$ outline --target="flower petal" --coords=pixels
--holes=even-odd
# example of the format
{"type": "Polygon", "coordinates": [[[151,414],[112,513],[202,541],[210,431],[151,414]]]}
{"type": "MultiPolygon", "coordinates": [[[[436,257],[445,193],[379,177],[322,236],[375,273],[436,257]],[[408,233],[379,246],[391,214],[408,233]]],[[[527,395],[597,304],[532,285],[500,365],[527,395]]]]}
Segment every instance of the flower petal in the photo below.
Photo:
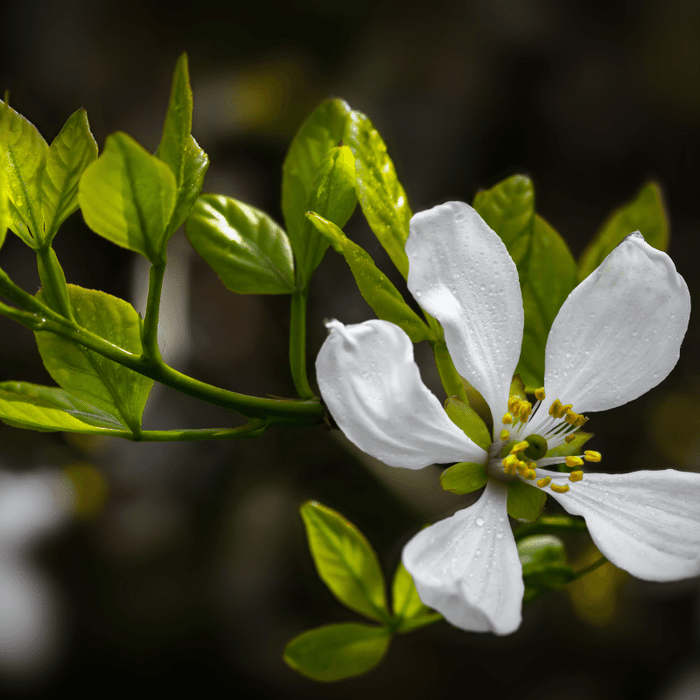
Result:
{"type": "Polygon", "coordinates": [[[331,332],[319,352],[316,362],[317,377],[322,396],[337,424],[351,441],[364,451],[391,466],[418,469],[434,463],[465,461],[484,462],[487,453],[463,433],[448,417],[438,400],[423,383],[413,356],[413,345],[404,331],[394,324],[379,319],[346,326],[335,320],[326,323],[331,332]]]}
{"type": "Polygon", "coordinates": [[[509,388],[520,354],[523,329],[523,306],[516,267],[498,235],[493,232],[473,208],[461,202],[449,202],[413,216],[410,222],[410,232],[406,245],[409,262],[408,287],[422,308],[439,320],[444,329],[446,342],[457,371],[480,392],[490,407],[500,431],[499,417],[506,412],[509,388]]]}
{"type": "Polygon", "coordinates": [[[467,631],[482,632],[490,631],[502,635],[511,633],[519,627],[524,589],[521,566],[515,542],[508,521],[506,504],[507,486],[495,480],[490,480],[481,498],[472,506],[419,532],[404,548],[402,558],[405,567],[412,576],[421,601],[426,605],[437,610],[452,624],[467,631]]]}
{"type": "Polygon", "coordinates": [[[553,482],[571,486],[568,492],[561,494],[547,491],[570,513],[584,517],[591,536],[602,553],[615,565],[642,579],[657,581],[669,581],[700,575],[700,474],[680,472],[674,470],[642,471],[619,475],[586,473],[580,482],[571,483],[565,473],[537,470],[538,476],[550,476],[553,482]]]}
{"type": "Polygon", "coordinates": [[[573,290],[562,306],[553,323],[546,346],[545,386],[548,400],[559,398],[564,403],[571,403],[576,412],[600,411],[622,405],[644,394],[667,376],[678,360],[681,343],[687,329],[690,310],[690,297],[687,286],[668,255],[648,245],[637,231],[630,235],[611,252],[594,272],[573,290]]]}

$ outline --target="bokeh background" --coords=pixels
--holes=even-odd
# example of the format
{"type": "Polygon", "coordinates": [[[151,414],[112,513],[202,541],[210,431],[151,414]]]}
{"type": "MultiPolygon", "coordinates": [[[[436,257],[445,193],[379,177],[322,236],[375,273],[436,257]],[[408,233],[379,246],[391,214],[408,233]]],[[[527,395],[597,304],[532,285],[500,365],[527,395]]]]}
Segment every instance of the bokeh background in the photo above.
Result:
{"type": "MultiPolygon", "coordinates": [[[[145,697],[175,693],[262,698],[439,698],[488,692],[490,698],[683,700],[700,697],[700,581],[658,585],[635,581],[607,566],[568,592],[554,592],[527,606],[521,630],[506,639],[460,632],[443,623],[396,639],[382,666],[364,678],[320,686],[295,674],[280,660],[284,644],[307,627],[355,619],[316,578],[297,507],[312,497],[342,512],[368,535],[388,574],[396,567],[402,545],[420,526],[465,505],[465,500],[440,491],[437,467],[405,475],[357,453],[335,431],[278,429],[255,441],[152,445],[36,433],[0,426],[0,488],[21,495],[0,501],[4,513],[25,513],[26,547],[10,563],[0,538],[0,607],[13,622],[0,631],[0,684],[4,696],[145,697]],[[60,497],[46,504],[46,484],[68,474],[91,494],[79,512],[66,512],[60,497]]],[[[697,300],[700,130],[700,5],[694,0],[587,1],[515,0],[425,3],[305,0],[278,2],[55,0],[6,2],[0,24],[0,87],[10,89],[12,104],[51,140],[74,109],[85,107],[100,148],[109,133],[123,129],[153,151],[159,140],[175,60],[187,50],[195,99],[194,134],[212,159],[204,191],[226,194],[258,206],[281,222],[279,196],[283,155],[301,121],[324,97],[339,96],[369,115],[384,137],[415,212],[451,198],[470,201],[476,191],[516,172],[529,173],[536,185],[538,210],[565,238],[577,256],[614,207],[627,202],[650,177],[663,185],[672,231],[670,252],[697,300]]],[[[181,231],[168,249],[172,265],[164,313],[164,353],[173,365],[209,382],[252,394],[294,395],[285,357],[289,299],[233,296],[189,247],[181,231]]],[[[694,315],[678,366],[663,384],[632,404],[591,419],[606,471],[652,468],[700,469],[700,321],[694,315]]],[[[145,267],[130,254],[94,236],[76,213],[68,220],[54,243],[69,281],[143,303],[145,267]]],[[[343,262],[330,250],[314,280],[309,311],[309,363],[323,341],[325,316],[355,323],[371,316],[343,262]]],[[[154,390],[144,417],[147,428],[229,426],[236,417],[163,389],[154,390]]],[[[29,332],[0,318],[0,378],[50,383],[29,332]]],[[[0,254],[0,265],[31,292],[39,286],[34,260],[11,234],[0,254]]],[[[346,230],[390,273],[390,265],[357,211],[346,230]]],[[[427,348],[417,347],[425,379],[443,397],[427,348]]],[[[568,542],[577,564],[591,556],[581,538],[568,542]]]]}

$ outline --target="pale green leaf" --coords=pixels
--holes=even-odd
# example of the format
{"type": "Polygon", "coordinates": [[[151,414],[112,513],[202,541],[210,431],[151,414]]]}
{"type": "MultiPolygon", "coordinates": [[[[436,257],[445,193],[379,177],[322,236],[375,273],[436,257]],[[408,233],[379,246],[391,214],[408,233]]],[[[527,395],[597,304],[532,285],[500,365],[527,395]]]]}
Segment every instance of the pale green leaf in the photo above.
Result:
{"type": "Polygon", "coordinates": [[[214,270],[228,289],[241,294],[287,294],[295,292],[294,264],[291,246],[285,232],[268,216],[260,210],[225,196],[208,194],[200,197],[195,205],[186,225],[187,237],[194,248],[214,270]]]}
{"type": "Polygon", "coordinates": [[[355,623],[344,623],[325,626],[306,631],[289,642],[285,649],[283,659],[290,667],[313,680],[327,682],[340,680],[366,673],[379,663],[387,651],[392,634],[384,627],[377,627],[355,623]]]}
{"type": "Polygon", "coordinates": [[[579,265],[579,280],[585,279],[626,236],[639,230],[649,245],[661,250],[666,250],[669,242],[669,225],[663,202],[661,190],[657,183],[648,182],[639,192],[633,200],[618,209],[609,217],[593,240],[587,247],[581,257],[579,265]]]}
{"type": "Polygon", "coordinates": [[[526,483],[520,479],[516,479],[508,484],[508,497],[507,504],[508,514],[513,518],[521,522],[533,522],[541,515],[546,499],[547,494],[544,490],[526,483]]]}
{"type": "Polygon", "coordinates": [[[445,410],[452,421],[473,441],[483,449],[488,451],[492,443],[491,435],[484,421],[476,411],[467,403],[463,401],[457,396],[450,396],[445,403],[445,410]]]}
{"type": "MultiPolygon", "coordinates": [[[[153,380],[137,373],[90,350],[48,332],[36,332],[35,337],[45,367],[56,383],[70,394],[117,418],[125,427],[133,432],[139,432],[143,411],[153,380]]],[[[142,350],[139,315],[127,302],[100,291],[83,289],[73,285],[67,285],[74,320],[82,327],[127,351],[140,355],[142,350]]],[[[42,291],[37,296],[41,301],[42,291]]]]}
{"type": "Polygon", "coordinates": [[[482,464],[465,462],[460,462],[443,471],[440,477],[440,484],[443,489],[459,495],[470,493],[486,485],[488,478],[486,472],[486,465],[482,464]]]}
{"type": "Polygon", "coordinates": [[[177,185],[170,167],[149,153],[128,135],[120,132],[108,136],[103,154],[84,171],[79,187],[79,202],[87,225],[98,234],[118,245],[140,253],[155,264],[163,261],[169,233],[169,222],[175,206],[177,185]]]}
{"type": "Polygon", "coordinates": [[[338,251],[342,253],[352,272],[361,294],[380,319],[394,323],[403,329],[414,343],[433,337],[431,330],[407,304],[402,296],[393,284],[376,266],[367,252],[349,239],[344,234],[335,224],[310,211],[308,218],[322,235],[326,237],[338,251]]]}
{"type": "Polygon", "coordinates": [[[374,620],[387,621],[391,618],[388,612],[384,578],[375,553],[363,534],[351,523],[333,510],[319,503],[310,501],[301,506],[301,513],[306,529],[310,549],[319,575],[340,602],[355,611],[374,620]]]}
{"type": "Polygon", "coordinates": [[[394,614],[398,619],[397,632],[407,632],[441,620],[442,616],[423,604],[419,597],[412,578],[403,565],[399,563],[394,576],[392,587],[392,598],[394,614]]]}
{"type": "Polygon", "coordinates": [[[397,177],[393,163],[388,155],[385,143],[366,115],[353,110],[346,142],[355,152],[357,177],[356,182],[358,200],[369,225],[403,277],[407,279],[408,269],[408,261],[405,251],[405,245],[409,232],[409,222],[412,215],[404,189],[397,177]]]}
{"type": "Polygon", "coordinates": [[[82,108],[71,115],[49,148],[40,179],[40,204],[44,227],[37,237],[45,244],[49,244],[60,226],[67,217],[78,208],[78,187],[81,176],[86,167],[98,157],[98,148],[89,127],[86,111],[82,108]]]}
{"type": "Polygon", "coordinates": [[[176,201],[168,227],[168,238],[184,223],[201,191],[203,180],[209,165],[209,160],[207,155],[191,135],[192,123],[193,98],[190,85],[187,55],[183,53],[178,60],[174,73],[168,110],[156,156],[169,166],[175,177],[177,188],[176,201]]]}

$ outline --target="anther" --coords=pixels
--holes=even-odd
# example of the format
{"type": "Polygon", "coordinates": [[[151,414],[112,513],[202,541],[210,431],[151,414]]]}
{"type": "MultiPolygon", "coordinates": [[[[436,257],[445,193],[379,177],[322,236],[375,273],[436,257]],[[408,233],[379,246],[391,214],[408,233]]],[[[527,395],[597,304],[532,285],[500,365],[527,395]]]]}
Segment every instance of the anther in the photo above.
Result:
{"type": "Polygon", "coordinates": [[[560,418],[564,418],[567,414],[572,408],[572,404],[565,404],[567,405],[562,405],[559,411],[559,415],[558,415],[554,417],[560,418]]]}
{"type": "Polygon", "coordinates": [[[586,416],[582,415],[578,415],[575,425],[575,427],[581,427],[586,423],[588,419],[586,416]]]}
{"type": "Polygon", "coordinates": [[[559,485],[561,484],[552,483],[550,487],[554,492],[559,493],[565,493],[569,490],[569,486],[565,484],[559,485]]]}
{"type": "Polygon", "coordinates": [[[580,457],[576,456],[567,456],[565,459],[565,463],[567,467],[571,467],[582,466],[584,462],[580,457]]]}
{"type": "Polygon", "coordinates": [[[537,480],[536,485],[541,488],[543,488],[547,486],[551,481],[551,477],[544,477],[537,480]]]}
{"type": "Polygon", "coordinates": [[[522,452],[528,449],[529,445],[530,444],[526,441],[522,441],[514,445],[511,449],[511,454],[516,454],[520,452],[522,452]]]}
{"type": "Polygon", "coordinates": [[[508,412],[503,415],[502,422],[505,426],[506,425],[512,424],[513,420],[513,417],[511,413],[508,412]]]}
{"type": "Polygon", "coordinates": [[[579,470],[575,471],[573,471],[569,476],[569,480],[573,482],[581,481],[583,477],[583,471],[579,470]]]}
{"type": "Polygon", "coordinates": [[[602,456],[600,452],[590,450],[586,450],[584,453],[584,460],[591,462],[601,462],[602,456]]]}
{"type": "Polygon", "coordinates": [[[542,388],[536,389],[534,393],[538,401],[543,401],[546,397],[545,391],[543,387],[542,388]]]}
{"type": "Polygon", "coordinates": [[[509,398],[508,403],[508,409],[511,413],[515,412],[515,409],[518,404],[520,400],[517,396],[513,396],[509,398]]]}
{"type": "Polygon", "coordinates": [[[564,420],[569,424],[573,426],[575,425],[580,415],[569,409],[566,413],[564,420]]]}
{"type": "Polygon", "coordinates": [[[574,441],[576,437],[575,434],[570,434],[565,437],[565,441],[566,443],[570,443],[574,441]]]}
{"type": "Polygon", "coordinates": [[[535,480],[537,475],[535,470],[528,470],[525,475],[525,479],[530,480],[535,480]]]}
{"type": "Polygon", "coordinates": [[[500,433],[499,437],[501,441],[506,441],[509,439],[510,435],[509,431],[505,429],[503,429],[500,433]]]}
{"type": "Polygon", "coordinates": [[[557,418],[562,405],[559,399],[555,399],[549,409],[549,415],[555,418],[557,418]]]}

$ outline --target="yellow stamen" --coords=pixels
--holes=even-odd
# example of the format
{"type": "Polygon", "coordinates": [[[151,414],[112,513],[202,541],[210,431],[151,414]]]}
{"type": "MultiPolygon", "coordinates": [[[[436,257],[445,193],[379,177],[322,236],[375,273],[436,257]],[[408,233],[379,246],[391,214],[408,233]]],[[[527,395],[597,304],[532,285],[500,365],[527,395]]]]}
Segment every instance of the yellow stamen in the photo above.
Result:
{"type": "Polygon", "coordinates": [[[581,416],[570,409],[567,412],[564,418],[565,422],[573,426],[574,426],[580,417],[581,416]]]}
{"type": "Polygon", "coordinates": [[[573,482],[581,481],[583,477],[583,471],[577,470],[578,471],[573,471],[569,476],[569,480],[573,482]]]}
{"type": "Polygon", "coordinates": [[[522,422],[526,422],[531,414],[532,410],[532,404],[527,401],[522,401],[520,405],[520,418],[522,422]]]}
{"type": "Polygon", "coordinates": [[[551,477],[546,477],[538,479],[536,483],[538,487],[543,488],[547,486],[551,481],[551,477]]]}
{"type": "Polygon", "coordinates": [[[550,487],[554,492],[559,493],[564,493],[568,491],[570,487],[568,485],[564,484],[560,485],[561,484],[552,483],[550,487]]]}
{"type": "Polygon", "coordinates": [[[571,467],[582,466],[584,462],[580,457],[576,456],[569,456],[565,458],[565,463],[567,467],[571,467]]]}
{"type": "Polygon", "coordinates": [[[575,427],[581,427],[586,423],[588,419],[586,416],[582,415],[578,415],[578,417],[575,424],[575,427]]]}
{"type": "Polygon", "coordinates": [[[528,480],[535,480],[537,475],[535,471],[533,470],[528,470],[526,473],[524,478],[528,480]]]}
{"type": "Polygon", "coordinates": [[[530,470],[528,468],[526,463],[520,460],[517,466],[517,471],[520,476],[524,478],[527,478],[527,474],[528,474],[530,470]]]}
{"type": "Polygon", "coordinates": [[[584,460],[591,462],[601,462],[602,456],[600,452],[590,450],[586,450],[584,453],[584,460]]]}
{"type": "Polygon", "coordinates": [[[499,436],[501,441],[507,441],[509,438],[510,434],[508,430],[504,429],[500,432],[500,436],[499,436]]]}
{"type": "Polygon", "coordinates": [[[555,417],[560,418],[564,418],[567,414],[572,408],[572,404],[567,404],[561,406],[559,413],[560,414],[555,417]]]}
{"type": "Polygon", "coordinates": [[[502,423],[506,425],[512,424],[513,420],[513,417],[511,413],[505,413],[502,419],[502,423]]]}
{"type": "Polygon", "coordinates": [[[529,443],[526,441],[521,441],[513,446],[511,449],[511,454],[516,454],[524,451],[529,447],[529,443]]]}
{"type": "Polygon", "coordinates": [[[562,405],[559,399],[555,399],[557,400],[554,400],[549,410],[550,417],[551,416],[557,418],[562,405]]]}
{"type": "Polygon", "coordinates": [[[515,412],[515,408],[519,402],[521,400],[516,396],[514,396],[509,398],[508,403],[508,409],[511,413],[515,412]]]}
{"type": "Polygon", "coordinates": [[[540,388],[535,390],[535,396],[539,401],[543,401],[546,397],[545,391],[544,388],[540,388]]]}
{"type": "Polygon", "coordinates": [[[502,464],[505,469],[511,468],[516,468],[520,461],[516,455],[510,454],[502,460],[502,464]]]}
{"type": "Polygon", "coordinates": [[[570,434],[565,437],[565,441],[566,443],[570,443],[574,441],[576,436],[574,435],[576,434],[570,434]]]}

